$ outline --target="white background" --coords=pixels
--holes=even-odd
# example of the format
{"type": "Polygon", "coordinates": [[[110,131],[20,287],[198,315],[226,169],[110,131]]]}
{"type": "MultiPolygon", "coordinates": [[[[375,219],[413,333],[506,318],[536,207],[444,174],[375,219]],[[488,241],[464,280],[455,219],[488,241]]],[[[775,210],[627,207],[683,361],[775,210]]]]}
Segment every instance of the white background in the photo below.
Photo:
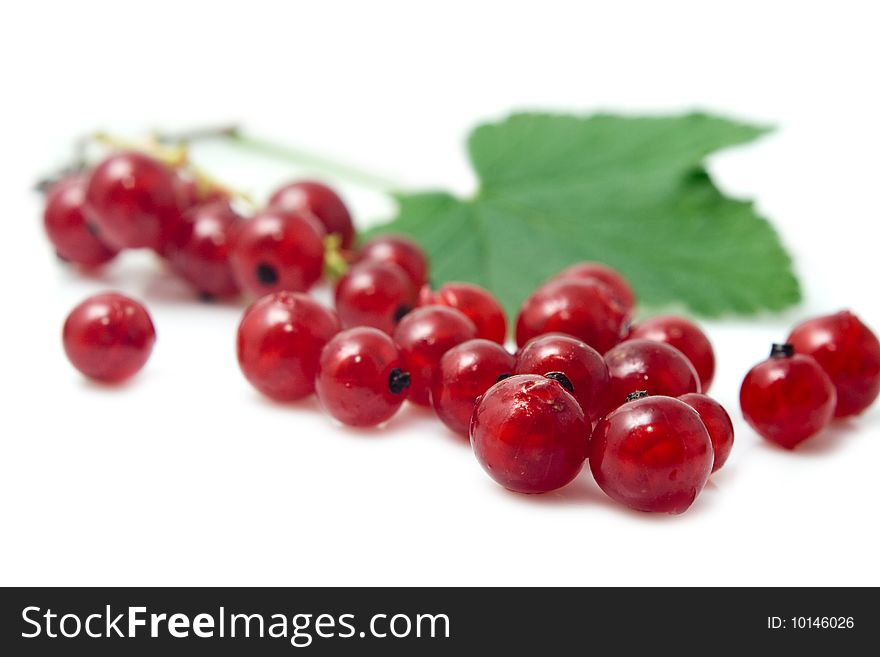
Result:
{"type": "MultiPolygon", "coordinates": [[[[877,97],[878,23],[870,3],[609,3],[441,3],[376,2],[268,3],[6,3],[0,11],[3,218],[0,365],[0,580],[3,584],[247,585],[400,584],[755,584],[880,584],[877,525],[880,406],[790,454],[765,446],[741,421],[736,401],[740,378],[800,318],[849,307],[880,329],[877,277],[880,104],[877,97]],[[468,450],[425,411],[407,408],[382,432],[357,432],[336,427],[310,402],[287,408],[264,401],[246,385],[235,364],[233,342],[240,308],[202,305],[144,256],[125,256],[98,279],[79,278],[56,263],[41,234],[39,199],[29,191],[35,178],[62,161],[75,135],[97,128],[132,131],[242,120],[253,132],[350,161],[403,182],[407,187],[438,186],[466,193],[475,187],[462,147],[469,126],[518,108],[652,112],[702,108],[779,126],[772,137],[712,159],[711,170],[728,193],[753,198],[774,221],[795,257],[806,295],[804,304],[780,317],[706,323],[720,360],[715,392],[736,419],[738,435],[731,459],[685,516],[659,517],[627,512],[604,498],[587,475],[563,491],[535,498],[505,492],[486,477],[468,450]],[[58,336],[66,312],[87,294],[114,287],[146,300],[159,330],[157,349],[143,373],[119,390],[87,384],[65,361],[58,336]]],[[[298,171],[223,152],[203,152],[201,163],[261,195],[298,171]]],[[[362,225],[392,213],[388,199],[356,187],[342,186],[362,225]]]]}

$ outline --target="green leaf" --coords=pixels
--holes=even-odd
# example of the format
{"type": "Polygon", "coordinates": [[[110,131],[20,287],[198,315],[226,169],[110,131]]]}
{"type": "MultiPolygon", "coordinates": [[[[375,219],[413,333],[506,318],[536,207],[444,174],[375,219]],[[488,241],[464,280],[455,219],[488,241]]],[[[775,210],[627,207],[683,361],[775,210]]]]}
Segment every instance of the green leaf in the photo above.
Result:
{"type": "Polygon", "coordinates": [[[567,265],[583,260],[600,260],[620,270],[630,279],[642,303],[651,306],[682,304],[702,315],[729,313],[751,314],[761,310],[778,310],[798,301],[801,295],[788,256],[771,226],[748,203],[727,198],[716,188],[701,163],[714,150],[754,140],[766,130],[703,114],[658,118],[633,118],[605,115],[584,118],[543,114],[517,114],[499,123],[479,126],[469,139],[470,156],[481,185],[474,199],[464,200],[440,191],[398,195],[399,211],[396,219],[369,232],[402,232],[416,238],[429,253],[434,284],[455,280],[476,282],[494,292],[513,316],[524,299],[543,281],[567,265]]]}

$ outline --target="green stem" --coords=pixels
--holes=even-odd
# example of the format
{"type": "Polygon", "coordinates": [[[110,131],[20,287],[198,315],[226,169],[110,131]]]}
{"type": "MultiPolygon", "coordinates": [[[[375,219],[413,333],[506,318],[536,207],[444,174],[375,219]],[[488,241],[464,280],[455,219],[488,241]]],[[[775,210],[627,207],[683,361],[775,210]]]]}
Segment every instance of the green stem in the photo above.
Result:
{"type": "Polygon", "coordinates": [[[313,168],[330,176],[381,192],[390,194],[405,187],[400,183],[371,173],[350,165],[334,161],[325,157],[294,148],[277,144],[270,141],[247,135],[235,131],[220,135],[221,138],[232,145],[259,155],[301,166],[313,168]]]}
{"type": "Polygon", "coordinates": [[[349,270],[349,264],[341,252],[341,237],[337,234],[329,234],[324,239],[325,258],[324,261],[324,271],[326,278],[332,282],[336,281],[344,275],[349,270]]]}

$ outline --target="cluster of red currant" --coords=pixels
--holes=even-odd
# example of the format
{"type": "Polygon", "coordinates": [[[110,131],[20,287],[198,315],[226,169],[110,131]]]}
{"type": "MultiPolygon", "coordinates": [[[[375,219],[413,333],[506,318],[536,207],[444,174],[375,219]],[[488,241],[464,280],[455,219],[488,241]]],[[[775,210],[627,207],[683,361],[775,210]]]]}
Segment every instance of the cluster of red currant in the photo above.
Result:
{"type": "MultiPolygon", "coordinates": [[[[691,505],[712,473],[725,463],[734,442],[733,424],[723,406],[706,395],[714,376],[715,358],[711,344],[699,327],[683,317],[657,316],[629,326],[636,299],[627,281],[618,272],[597,263],[581,263],[565,270],[535,291],[524,303],[517,319],[516,335],[520,350],[506,363],[513,375],[500,374],[497,382],[475,399],[469,429],[474,453],[489,475],[504,486],[517,492],[540,493],[560,488],[576,477],[587,459],[596,482],[608,496],[636,510],[681,513],[691,505]]],[[[459,373],[455,351],[467,352],[466,343],[449,352],[441,361],[436,385],[447,395],[476,370],[471,364],[459,373]],[[447,360],[454,375],[447,375],[447,360]]]]}
{"type": "Polygon", "coordinates": [[[790,450],[825,429],[835,418],[847,418],[861,413],[875,401],[880,393],[880,342],[875,334],[848,310],[834,314],[813,318],[796,326],[784,344],[773,344],[769,358],[753,367],[744,379],[740,393],[740,402],[745,419],[762,437],[790,450]]]}
{"type": "Polygon", "coordinates": [[[72,174],[57,181],[48,189],[43,226],[60,259],[85,267],[104,265],[122,249],[149,248],[161,255],[173,270],[207,297],[231,297],[243,292],[259,295],[278,290],[306,291],[321,277],[325,259],[325,235],[334,235],[340,249],[348,249],[355,233],[349,212],[335,192],[320,183],[305,181],[284,186],[271,197],[268,207],[245,222],[235,210],[228,191],[199,180],[144,153],[128,151],[111,154],[91,170],[72,174]]]}
{"type": "MultiPolygon", "coordinates": [[[[60,181],[49,191],[45,220],[51,241],[62,258],[86,266],[101,264],[123,248],[151,247],[205,295],[228,296],[243,291],[258,298],[244,313],[237,334],[237,358],[243,374],[256,389],[272,399],[288,403],[315,393],[326,411],[344,425],[367,427],[388,422],[406,400],[432,409],[449,429],[470,439],[476,458],[493,479],[512,491],[543,494],[572,482],[588,459],[596,483],[612,498],[637,510],[682,513],[692,504],[712,473],[725,463],[734,441],[733,426],[725,408],[707,395],[714,375],[715,359],[711,344],[699,327],[682,317],[661,316],[630,324],[636,296],[620,272],[591,261],[572,266],[542,285],[524,303],[515,322],[517,353],[506,351],[507,321],[501,305],[488,291],[468,283],[448,283],[433,291],[428,284],[428,260],[418,245],[402,236],[378,236],[356,248],[352,217],[335,191],[315,182],[292,183],[275,192],[266,208],[247,220],[238,217],[223,190],[201,188],[175,170],[141,153],[112,154],[89,173],[60,181]],[[345,272],[336,284],[334,311],[305,294],[326,269],[328,235],[345,272]]],[[[774,350],[774,358],[752,371],[743,386],[743,410],[749,422],[764,436],[790,447],[828,423],[836,409],[839,416],[861,412],[880,392],[880,348],[874,335],[849,313],[802,324],[789,340],[803,355],[793,355],[790,345],[774,350]]],[[[144,366],[156,337],[152,322],[142,305],[117,293],[88,298],[70,314],[64,328],[64,344],[71,362],[89,377],[109,383],[126,379],[144,366]]]]}

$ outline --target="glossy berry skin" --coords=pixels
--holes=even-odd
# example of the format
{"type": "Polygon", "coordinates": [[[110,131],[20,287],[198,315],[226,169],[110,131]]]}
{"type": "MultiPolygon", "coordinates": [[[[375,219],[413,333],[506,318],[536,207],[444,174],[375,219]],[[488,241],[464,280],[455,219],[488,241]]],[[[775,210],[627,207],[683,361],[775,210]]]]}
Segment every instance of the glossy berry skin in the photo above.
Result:
{"type": "Polygon", "coordinates": [[[242,219],[224,200],[193,206],[184,213],[182,222],[166,250],[166,255],[174,271],[191,284],[196,290],[211,297],[230,297],[239,293],[239,288],[231,268],[230,255],[235,236],[242,219]]]}
{"type": "Polygon", "coordinates": [[[355,232],[351,215],[346,205],[337,193],[329,187],[316,181],[295,181],[280,187],[269,200],[269,207],[290,212],[311,214],[322,224],[327,234],[337,234],[340,238],[342,248],[349,248],[354,240],[355,232]]]}
{"type": "Polygon", "coordinates": [[[503,379],[488,390],[478,403],[473,415],[470,427],[471,444],[477,460],[495,481],[509,490],[522,493],[543,493],[557,489],[569,483],[580,471],[587,456],[590,436],[590,426],[576,400],[557,381],[535,375],[517,375],[503,379]]]}
{"type": "Polygon", "coordinates": [[[146,309],[136,301],[119,293],[103,293],[88,298],[73,309],[65,321],[63,329],[63,345],[68,358],[75,368],[90,379],[106,383],[119,383],[131,377],[143,367],[151,354],[156,338],[154,326],[146,309]]]}
{"type": "Polygon", "coordinates": [[[162,253],[167,242],[173,234],[180,220],[182,206],[176,172],[160,162],[137,152],[119,152],[108,157],[94,168],[88,180],[86,192],[86,204],[87,214],[96,226],[99,238],[110,246],[118,249],[147,247],[162,253]]]}
{"type": "Polygon", "coordinates": [[[471,320],[457,310],[441,306],[427,306],[417,309],[404,316],[394,331],[393,338],[404,359],[405,368],[411,375],[412,384],[409,395],[410,401],[423,406],[430,406],[430,390],[434,376],[442,357],[448,350],[461,343],[476,338],[476,328],[471,320]]]}
{"type": "Polygon", "coordinates": [[[555,332],[569,334],[583,341],[601,353],[605,353],[622,339],[629,316],[628,311],[619,303],[610,288],[603,284],[594,281],[571,279],[561,279],[544,285],[525,301],[518,316],[516,328],[516,343],[521,346],[538,335],[555,332]]]}
{"type": "Polygon", "coordinates": [[[573,394],[581,406],[587,419],[591,422],[595,422],[601,417],[610,382],[608,369],[602,356],[594,349],[576,338],[562,334],[548,334],[531,339],[517,354],[515,370],[517,374],[533,374],[542,375],[552,372],[560,372],[566,375],[573,387],[573,394]]]}
{"type": "Polygon", "coordinates": [[[836,389],[837,399],[834,417],[845,417],[860,414],[870,406],[880,395],[880,344],[876,335],[851,312],[843,311],[834,314],[807,320],[794,329],[788,339],[797,353],[812,356],[829,376],[836,389]]]}
{"type": "Polygon", "coordinates": [[[591,470],[598,485],[611,498],[637,511],[679,514],[688,509],[702,490],[712,470],[714,458],[710,436],[699,415],[693,408],[680,400],[664,396],[650,396],[625,403],[599,422],[591,439],[589,457],[591,470]]]}
{"type": "Polygon", "coordinates": [[[402,268],[409,276],[417,292],[427,281],[428,271],[428,263],[427,258],[420,246],[412,240],[400,235],[380,235],[364,243],[360,251],[360,259],[365,260],[378,260],[384,262],[391,262],[402,268]]]}
{"type": "Polygon", "coordinates": [[[511,375],[514,370],[515,358],[496,342],[484,339],[474,339],[462,343],[450,349],[442,357],[432,386],[431,401],[436,413],[443,423],[455,433],[468,437],[470,421],[477,399],[496,383],[500,377],[511,375]]]}
{"type": "Polygon", "coordinates": [[[457,309],[470,318],[477,327],[478,337],[504,344],[507,332],[507,320],[503,309],[500,304],[489,291],[481,287],[468,283],[453,282],[442,285],[437,291],[432,291],[429,286],[424,286],[419,295],[419,305],[437,304],[457,309]]]}
{"type": "Polygon", "coordinates": [[[696,371],[690,361],[677,349],[661,342],[639,339],[622,342],[604,356],[610,379],[605,406],[606,412],[610,412],[625,402],[628,395],[643,389],[650,395],[665,395],[669,397],[679,397],[690,392],[700,392],[700,381],[696,371]]]}
{"type": "Polygon", "coordinates": [[[338,282],[335,293],[335,306],[344,327],[369,326],[391,334],[399,322],[415,305],[416,292],[407,274],[399,267],[392,263],[368,260],[355,263],[338,282]]]}
{"type": "Polygon", "coordinates": [[[805,440],[817,434],[829,424],[833,418],[836,401],[836,393],[832,382],[826,373],[812,357],[791,352],[779,351],[774,348],[774,355],[753,367],[746,376],[740,389],[740,403],[744,418],[755,431],[764,438],[787,449],[792,449],[805,440]]]}
{"type": "Polygon", "coordinates": [[[389,336],[375,328],[359,327],[342,331],[329,340],[321,352],[315,383],[315,390],[319,400],[328,413],[343,424],[359,427],[369,427],[378,425],[390,419],[396,412],[406,398],[409,385],[409,375],[404,371],[401,357],[398,350],[389,336]]]}
{"type": "Polygon", "coordinates": [[[697,393],[690,393],[679,397],[679,400],[684,402],[697,411],[710,436],[713,448],[714,456],[712,472],[716,471],[724,465],[732,449],[734,441],[734,428],[729,415],[722,405],[712,398],[706,395],[697,393]]]}
{"type": "Polygon", "coordinates": [[[50,189],[47,195],[43,218],[45,231],[59,257],[68,262],[87,267],[99,266],[113,259],[117,252],[106,245],[97,237],[93,227],[88,222],[84,207],[85,201],[86,177],[79,175],[73,175],[58,181],[50,189]]]}
{"type": "Polygon", "coordinates": [[[237,356],[240,367],[247,380],[259,391],[270,398],[284,402],[298,400],[314,392],[315,377],[322,348],[341,329],[336,314],[304,294],[289,292],[278,292],[263,297],[255,302],[246,310],[238,329],[237,340],[237,356]]]}
{"type": "Polygon", "coordinates": [[[238,230],[230,256],[230,261],[236,281],[242,290],[253,295],[262,295],[272,292],[284,291],[305,292],[321,278],[324,260],[323,229],[317,221],[305,215],[273,210],[266,210],[243,222],[238,230]]]}
{"type": "Polygon", "coordinates": [[[570,266],[555,276],[553,280],[573,278],[573,279],[594,280],[605,284],[612,290],[620,304],[630,313],[636,306],[636,297],[628,281],[620,272],[602,263],[591,261],[587,261],[570,266]]]}
{"type": "Polygon", "coordinates": [[[703,392],[708,390],[713,380],[715,371],[715,356],[711,343],[703,331],[694,323],[686,318],[675,316],[659,316],[644,320],[634,325],[631,329],[628,338],[635,339],[647,339],[665,343],[675,347],[689,359],[698,374],[703,392]]]}

